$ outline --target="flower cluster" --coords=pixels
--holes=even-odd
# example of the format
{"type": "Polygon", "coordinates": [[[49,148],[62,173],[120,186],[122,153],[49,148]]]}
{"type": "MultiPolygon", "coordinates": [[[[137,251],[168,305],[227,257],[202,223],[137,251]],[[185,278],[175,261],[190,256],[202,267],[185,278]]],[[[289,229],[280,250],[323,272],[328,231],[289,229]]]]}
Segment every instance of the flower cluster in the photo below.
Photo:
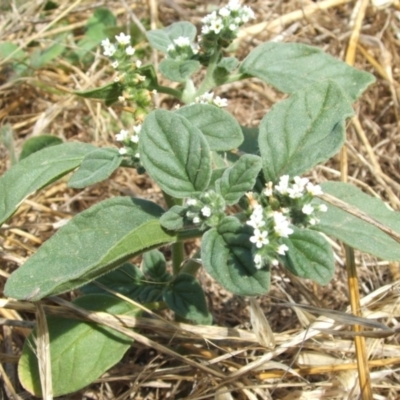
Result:
{"type": "Polygon", "coordinates": [[[254,13],[250,7],[246,6],[242,6],[239,0],[230,0],[227,6],[223,7],[218,11],[214,11],[202,19],[203,25],[201,31],[203,36],[202,41],[202,45],[207,49],[212,50],[216,45],[220,45],[223,47],[227,47],[237,36],[239,27],[250,20],[255,18],[254,13]]]}
{"type": "Polygon", "coordinates": [[[226,98],[222,98],[219,96],[214,96],[214,92],[207,92],[200,96],[196,97],[194,103],[197,104],[212,104],[220,108],[225,107],[228,105],[228,101],[226,98]]]}
{"type": "Polygon", "coordinates": [[[201,224],[200,229],[204,229],[207,227],[212,227],[217,226],[219,222],[225,215],[225,202],[221,195],[212,190],[210,190],[203,193],[197,198],[187,198],[186,203],[187,209],[186,214],[186,218],[194,224],[201,224]]]}
{"type": "Polygon", "coordinates": [[[305,226],[314,225],[319,221],[315,214],[318,212],[323,212],[327,211],[326,205],[316,205],[311,203],[314,196],[322,194],[320,186],[312,184],[307,178],[294,177],[292,182],[288,175],[283,175],[276,186],[271,182],[268,183],[262,193],[256,198],[254,193],[248,193],[247,196],[249,201],[251,213],[246,223],[253,228],[253,234],[250,239],[254,246],[253,249],[254,261],[256,268],[261,268],[266,264],[278,265],[278,256],[284,256],[289,249],[287,245],[282,242],[282,238],[287,238],[294,232],[290,225],[305,226]]]}
{"type": "Polygon", "coordinates": [[[174,39],[172,44],[167,47],[168,57],[172,58],[179,61],[183,61],[191,59],[198,53],[199,49],[197,44],[191,42],[189,37],[180,36],[176,39],[174,39]]]}
{"type": "Polygon", "coordinates": [[[151,93],[147,88],[149,84],[145,76],[140,73],[140,68],[143,66],[141,60],[131,60],[135,53],[135,49],[130,45],[131,39],[130,35],[121,34],[115,36],[116,43],[111,43],[109,39],[104,39],[101,43],[104,55],[111,58],[111,65],[117,72],[113,82],[122,84],[122,93],[117,99],[124,104],[128,101],[134,101],[138,107],[136,116],[146,114],[145,110],[152,104],[152,98],[151,93]]]}
{"type": "Polygon", "coordinates": [[[295,225],[303,226],[316,225],[319,221],[315,213],[322,212],[326,212],[327,208],[325,204],[319,205],[312,205],[311,202],[314,197],[322,194],[321,186],[312,184],[308,178],[302,178],[297,176],[293,178],[293,182],[290,182],[290,179],[288,175],[283,175],[275,187],[270,181],[263,193],[269,200],[271,204],[277,201],[280,207],[287,209],[291,219],[295,225]]]}
{"type": "Polygon", "coordinates": [[[140,155],[138,151],[139,136],[141,128],[141,123],[133,126],[131,131],[123,129],[117,134],[115,135],[115,139],[123,145],[119,150],[119,154],[129,156],[133,163],[134,164],[140,165],[140,155]]]}

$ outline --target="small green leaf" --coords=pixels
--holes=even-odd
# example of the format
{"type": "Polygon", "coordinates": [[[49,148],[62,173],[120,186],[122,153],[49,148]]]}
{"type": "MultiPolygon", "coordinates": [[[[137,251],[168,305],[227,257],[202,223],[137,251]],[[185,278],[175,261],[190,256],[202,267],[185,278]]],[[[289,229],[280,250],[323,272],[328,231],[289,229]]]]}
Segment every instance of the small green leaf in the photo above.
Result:
{"type": "Polygon", "coordinates": [[[183,107],[178,109],[175,113],[185,117],[190,123],[196,127],[203,133],[207,140],[211,150],[220,151],[227,151],[237,148],[243,142],[243,135],[240,126],[234,117],[226,111],[213,105],[207,104],[195,104],[183,107]]]}
{"type": "Polygon", "coordinates": [[[239,71],[244,74],[256,77],[273,86],[285,93],[293,93],[317,82],[321,82],[329,79],[335,81],[344,91],[352,102],[356,100],[367,87],[376,80],[372,75],[364,71],[360,71],[337,59],[327,54],[318,48],[298,43],[279,43],[269,42],[260,45],[251,51],[240,67],[239,71]]]}
{"type": "Polygon", "coordinates": [[[147,252],[143,255],[142,268],[144,274],[148,276],[152,280],[156,282],[166,282],[170,280],[171,276],[166,269],[166,261],[164,255],[158,250],[155,249],[147,252]]]}
{"type": "Polygon", "coordinates": [[[141,129],[139,147],[142,163],[149,174],[166,193],[177,198],[189,197],[194,193],[203,191],[208,185],[211,174],[211,163],[209,146],[203,134],[185,118],[172,112],[164,110],[154,110],[146,118],[141,129]]]}
{"type": "Polygon", "coordinates": [[[163,211],[157,204],[148,201],[127,197],[117,197],[100,202],[77,215],[41,246],[39,250],[32,256],[8,278],[4,292],[7,296],[17,299],[27,299],[35,301],[47,296],[62,293],[81,286],[115,268],[125,261],[134,256],[158,246],[175,242],[175,237],[171,234],[166,233],[161,227],[158,220],[163,211]]]}
{"type": "Polygon", "coordinates": [[[68,183],[68,186],[74,188],[83,188],[106,179],[119,167],[123,159],[119,154],[118,150],[113,148],[101,148],[95,150],[87,155],[83,160],[78,170],[73,174],[68,183]]]}
{"type": "Polygon", "coordinates": [[[184,224],[184,214],[186,211],[186,207],[175,205],[161,216],[160,221],[161,226],[165,228],[166,229],[173,231],[183,228],[184,224]]]}
{"type": "MultiPolygon", "coordinates": [[[[318,230],[343,242],[354,248],[386,260],[400,261],[400,244],[395,240],[378,228],[330,204],[326,203],[328,210],[326,213],[320,214],[320,223],[314,226],[313,229],[318,230]]],[[[390,210],[380,199],[374,198],[364,193],[353,185],[339,182],[327,182],[321,185],[323,191],[332,195],[360,210],[372,218],[390,228],[400,234],[400,212],[390,210]]]]}
{"type": "MultiPolygon", "coordinates": [[[[54,316],[49,316],[47,320],[49,333],[52,376],[52,386],[54,397],[72,393],[90,384],[120,360],[131,345],[132,339],[110,328],[91,323],[54,316]]],[[[40,382],[35,343],[36,330],[34,330],[25,343],[18,367],[19,379],[26,390],[36,396],[42,396],[40,382]]],[[[96,294],[83,296],[73,301],[75,305],[89,310],[136,317],[140,315],[140,310],[129,303],[114,297],[96,294]]]]}
{"type": "Polygon", "coordinates": [[[90,90],[84,91],[75,91],[74,94],[86,98],[97,99],[104,100],[106,107],[118,101],[118,97],[122,96],[123,91],[123,87],[120,83],[116,82],[111,83],[106,85],[102,87],[90,90]]]}
{"type": "Polygon", "coordinates": [[[109,294],[106,290],[95,284],[97,282],[108,288],[126,296],[135,299],[133,293],[142,285],[145,278],[143,274],[139,268],[129,263],[125,263],[116,269],[98,278],[94,281],[79,288],[79,291],[84,294],[95,294],[93,293],[109,294]]]}
{"type": "Polygon", "coordinates": [[[80,165],[81,161],[87,154],[95,149],[93,145],[82,143],[73,143],[71,142],[49,147],[39,151],[24,159],[18,163],[0,177],[0,225],[13,214],[21,203],[27,196],[51,183],[69,172],[80,165]]]}
{"type": "Polygon", "coordinates": [[[253,233],[252,228],[246,225],[241,224],[240,221],[233,217],[225,217],[217,228],[213,228],[206,232],[202,238],[201,251],[201,256],[204,266],[209,274],[224,287],[235,294],[246,296],[255,296],[264,294],[268,292],[270,285],[270,272],[269,268],[257,269],[254,264],[252,249],[252,245],[249,239],[253,233]]]}
{"type": "Polygon", "coordinates": [[[195,323],[206,325],[211,324],[212,320],[212,316],[208,311],[204,293],[198,281],[191,274],[180,273],[163,291],[163,298],[168,307],[178,315],[195,323]]]}
{"type": "Polygon", "coordinates": [[[246,154],[239,158],[232,166],[226,169],[221,178],[216,181],[216,189],[223,197],[228,205],[236,204],[242,196],[248,191],[252,189],[255,183],[258,174],[262,167],[262,162],[260,157],[254,155],[246,154]]]}
{"type": "Polygon", "coordinates": [[[39,50],[34,52],[31,56],[31,61],[30,61],[32,68],[39,69],[41,68],[63,54],[66,48],[67,44],[66,40],[69,32],[56,36],[54,39],[54,44],[50,46],[43,50],[39,50]]]}
{"type": "Polygon", "coordinates": [[[242,132],[243,132],[244,140],[241,145],[240,144],[239,150],[245,153],[259,155],[260,153],[258,144],[259,128],[257,127],[250,128],[243,126],[241,126],[242,132]]]}
{"type": "Polygon", "coordinates": [[[193,42],[197,34],[197,30],[195,26],[188,22],[183,21],[181,22],[176,22],[165,28],[149,31],[145,34],[152,47],[164,53],[168,53],[168,46],[175,45],[174,40],[182,36],[187,37],[193,42]]]}
{"type": "Polygon", "coordinates": [[[237,58],[233,57],[224,57],[218,62],[217,67],[218,68],[224,69],[227,73],[229,73],[236,69],[239,63],[239,61],[237,58]]]}
{"type": "Polygon", "coordinates": [[[300,229],[294,226],[293,228],[294,232],[288,239],[284,238],[283,241],[289,248],[285,256],[280,258],[285,267],[295,275],[303,278],[310,279],[319,284],[324,285],[328,284],[333,277],[335,270],[333,252],[331,246],[321,234],[307,229],[300,229]]]}
{"type": "Polygon", "coordinates": [[[159,70],[163,76],[172,81],[177,82],[186,82],[194,73],[200,69],[201,65],[199,61],[193,60],[186,60],[182,61],[171,59],[164,59],[159,65],[159,70]]]}
{"type": "Polygon", "coordinates": [[[260,125],[259,140],[259,145],[263,163],[264,176],[267,181],[275,181],[285,174],[293,176],[302,174],[319,163],[324,162],[339,151],[345,140],[345,131],[344,127],[345,119],[353,114],[352,108],[341,88],[332,81],[324,81],[308,87],[295,93],[289,98],[273,106],[271,110],[263,119],[260,125]]]}
{"type": "Polygon", "coordinates": [[[22,150],[20,154],[19,161],[38,151],[48,147],[60,144],[63,142],[60,138],[50,135],[42,135],[38,136],[32,137],[26,140],[23,144],[22,150]]]}

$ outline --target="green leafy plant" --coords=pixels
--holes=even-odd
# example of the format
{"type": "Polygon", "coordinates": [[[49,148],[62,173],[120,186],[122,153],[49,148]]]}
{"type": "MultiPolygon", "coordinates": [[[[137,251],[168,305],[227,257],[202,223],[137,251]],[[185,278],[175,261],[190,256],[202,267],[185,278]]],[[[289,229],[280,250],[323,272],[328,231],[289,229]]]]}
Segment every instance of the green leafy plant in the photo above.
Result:
{"type": "MultiPolygon", "coordinates": [[[[202,238],[197,258],[211,276],[229,291],[242,296],[256,296],[269,292],[272,269],[279,265],[296,275],[326,285],[334,275],[333,251],[325,235],[338,239],[355,248],[389,260],[400,260],[400,243],[377,223],[387,226],[396,234],[400,234],[400,216],[378,200],[345,183],[329,182],[320,186],[301,176],[337,153],[344,144],[346,119],[353,115],[352,104],[375,79],[368,73],[357,70],[313,47],[297,43],[264,43],[252,50],[243,61],[225,55],[225,50],[236,37],[239,27],[254,17],[251,9],[231,0],[228,5],[204,18],[200,36],[196,43],[197,28],[186,21],[146,33],[150,45],[165,55],[158,72],[175,84],[173,89],[160,84],[153,66],[138,59],[129,35],[117,34],[115,44],[108,39],[102,41],[103,52],[115,70],[113,81],[105,86],[76,94],[83,97],[102,99],[108,105],[115,103],[130,105],[135,121],[133,128],[121,130],[116,136],[121,148],[96,148],[89,144],[65,143],[32,150],[0,178],[0,222],[8,220],[28,195],[74,170],[68,184],[74,188],[83,188],[106,179],[118,168],[134,168],[146,173],[162,189],[168,210],[151,201],[128,197],[117,197],[103,201],[76,215],[9,277],[4,294],[15,299],[35,301],[79,288],[78,304],[93,310],[98,295],[105,301],[95,310],[109,310],[120,313],[138,311],[112,302],[103,289],[107,287],[143,304],[155,303],[173,310],[180,318],[206,325],[212,322],[203,291],[196,277],[198,265],[185,254],[183,243],[194,238],[202,238]],[[286,99],[274,105],[256,128],[243,127],[223,108],[228,102],[210,92],[219,86],[254,77],[289,95],[286,99]],[[171,110],[153,109],[152,95],[156,90],[175,98],[180,106],[171,110]],[[326,203],[324,193],[331,194],[371,219],[367,221],[339,206],[326,203]],[[156,249],[166,245],[172,248],[171,270],[163,253],[156,249]],[[192,78],[201,69],[205,69],[204,79],[197,87],[192,78]],[[141,266],[130,263],[131,258],[143,254],[141,266]]],[[[64,374],[54,374],[56,396],[82,388],[110,367],[109,356],[102,353],[103,346],[116,346],[114,364],[130,344],[121,336],[103,335],[99,345],[92,340],[93,327],[83,322],[49,319],[52,356],[67,369],[75,362],[70,353],[77,349],[70,341],[81,335],[90,342],[92,357],[101,360],[95,373],[82,382],[77,375],[74,385],[66,389],[62,381],[64,374]],[[65,337],[60,330],[69,330],[65,337]]],[[[25,386],[34,394],[40,394],[40,388],[32,383],[38,374],[31,345],[25,347],[20,364],[20,375],[25,386]]]]}

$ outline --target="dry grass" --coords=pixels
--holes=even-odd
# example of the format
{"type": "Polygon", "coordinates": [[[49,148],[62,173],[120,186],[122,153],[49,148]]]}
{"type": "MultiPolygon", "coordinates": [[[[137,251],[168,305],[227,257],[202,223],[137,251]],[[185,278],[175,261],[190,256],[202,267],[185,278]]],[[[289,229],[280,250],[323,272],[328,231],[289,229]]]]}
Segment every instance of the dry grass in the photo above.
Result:
{"type": "MultiPolygon", "coordinates": [[[[4,393],[10,398],[31,398],[19,385],[16,375],[16,365],[24,339],[29,333],[34,315],[53,314],[93,320],[126,333],[136,340],[122,361],[89,387],[65,398],[72,399],[326,399],[400,399],[400,348],[398,330],[400,283],[399,264],[380,261],[364,254],[355,253],[356,269],[346,268],[346,252],[342,245],[333,243],[337,262],[335,278],[325,288],[300,280],[279,269],[273,271],[272,288],[269,294],[258,299],[269,325],[262,325],[268,337],[263,342],[250,328],[249,302],[226,292],[202,271],[198,276],[205,289],[215,323],[211,328],[174,323],[161,318],[115,319],[100,313],[87,314],[59,298],[57,307],[46,302],[36,307],[30,303],[0,299],[0,315],[2,319],[0,359],[4,393]],[[357,317],[349,315],[350,308],[357,317]]],[[[318,167],[311,174],[315,181],[347,179],[369,193],[381,197],[396,210],[400,210],[400,122],[399,118],[400,72],[400,7],[398,2],[333,0],[313,2],[305,0],[272,1],[255,0],[248,2],[256,12],[258,20],[241,34],[239,55],[243,55],[252,47],[267,40],[292,41],[315,45],[361,69],[373,72],[378,79],[355,105],[356,116],[348,125],[345,150],[325,165],[318,167]]],[[[17,154],[26,138],[49,132],[66,140],[90,142],[100,145],[113,144],[113,134],[123,126],[119,120],[120,108],[108,109],[101,103],[79,99],[70,94],[71,90],[93,88],[106,83],[110,75],[99,52],[89,70],[84,70],[61,59],[18,80],[11,80],[12,72],[4,60],[0,60],[0,120],[12,128],[13,146],[17,154]]],[[[58,221],[69,218],[100,200],[118,195],[142,196],[158,201],[161,193],[149,180],[130,171],[120,170],[113,175],[113,179],[78,192],[67,187],[64,179],[30,197],[7,224],[0,229],[0,279],[2,287],[8,275],[53,234],[58,221]]],[[[31,43],[46,48],[59,29],[54,22],[62,20],[69,22],[62,29],[78,38],[94,8],[105,5],[118,16],[121,26],[142,18],[150,19],[151,27],[187,19],[197,25],[211,2],[176,0],[123,1],[59,1],[60,7],[52,11],[43,12],[44,1],[17,2],[12,0],[0,2],[0,41],[12,41],[28,52],[32,51],[31,43]]],[[[230,100],[229,109],[242,124],[255,127],[269,108],[283,96],[255,80],[224,86],[219,93],[230,100]]],[[[0,174],[10,167],[12,158],[4,145],[0,144],[0,174]]],[[[46,365],[46,342],[38,355],[46,365]]],[[[157,100],[159,106],[169,105],[168,99],[160,96],[157,100]]],[[[157,63],[157,55],[153,54],[152,62],[157,63]]],[[[193,242],[186,250],[194,250],[193,242]]]]}

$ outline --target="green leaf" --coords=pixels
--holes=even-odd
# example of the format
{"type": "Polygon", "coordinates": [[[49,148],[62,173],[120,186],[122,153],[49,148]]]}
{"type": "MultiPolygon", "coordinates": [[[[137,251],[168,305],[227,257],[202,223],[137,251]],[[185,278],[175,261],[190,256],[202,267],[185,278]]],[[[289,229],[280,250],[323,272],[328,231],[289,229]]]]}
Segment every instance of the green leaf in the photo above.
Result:
{"type": "Polygon", "coordinates": [[[216,181],[216,189],[223,197],[228,205],[236,204],[242,196],[248,191],[252,189],[255,183],[258,174],[262,167],[262,162],[260,157],[254,155],[246,154],[238,158],[240,159],[230,167],[226,169],[221,178],[216,181]]]}
{"type": "MultiPolygon", "coordinates": [[[[110,328],[91,323],[54,316],[48,316],[47,320],[50,339],[50,348],[53,392],[54,396],[60,396],[74,392],[90,384],[120,360],[131,345],[133,340],[110,328]]],[[[18,367],[18,372],[20,380],[25,389],[36,396],[42,396],[40,382],[35,343],[36,328],[25,343],[18,367]]],[[[97,294],[84,296],[72,301],[75,305],[89,310],[136,317],[140,315],[140,310],[127,302],[111,296],[97,294]]]]}
{"type": "Polygon", "coordinates": [[[236,69],[239,63],[238,59],[234,57],[223,57],[218,63],[213,73],[213,78],[217,85],[221,85],[226,82],[228,78],[230,73],[235,69],[236,69]]]}
{"type": "Polygon", "coordinates": [[[66,48],[67,43],[66,42],[67,37],[69,34],[69,32],[56,36],[54,40],[54,44],[48,47],[44,50],[39,50],[34,52],[31,56],[31,61],[30,61],[32,68],[39,69],[49,63],[56,58],[63,54],[66,48]]]}
{"type": "Polygon", "coordinates": [[[142,163],[149,174],[164,191],[170,195],[178,198],[189,197],[194,193],[203,191],[209,183],[211,172],[210,150],[207,142],[200,130],[194,126],[185,118],[172,112],[164,110],[155,110],[147,116],[141,129],[139,147],[142,163]]]}
{"type": "Polygon", "coordinates": [[[240,221],[233,217],[225,217],[217,228],[213,228],[206,232],[202,238],[201,251],[201,256],[204,266],[209,274],[224,287],[235,294],[246,296],[255,296],[264,294],[268,292],[270,285],[270,272],[269,268],[257,269],[254,264],[252,249],[252,245],[249,239],[253,233],[252,228],[246,225],[241,224],[240,221]]]}
{"type": "Polygon", "coordinates": [[[112,83],[108,84],[99,88],[94,89],[85,91],[75,91],[74,94],[86,98],[99,99],[105,101],[105,105],[108,106],[118,101],[118,97],[122,96],[123,90],[123,86],[117,82],[112,83]]]}
{"type": "Polygon", "coordinates": [[[39,250],[32,256],[8,278],[4,292],[7,296],[17,299],[27,299],[35,301],[47,296],[62,293],[78,287],[115,268],[125,261],[142,252],[175,241],[174,236],[165,232],[157,220],[164,211],[154,203],[144,200],[127,197],[116,197],[99,203],[77,215],[41,246],[39,250]]]}
{"type": "Polygon", "coordinates": [[[13,214],[21,203],[27,196],[51,183],[69,172],[78,166],[86,155],[95,149],[93,145],[82,143],[73,143],[71,142],[49,147],[35,153],[19,162],[4,174],[0,179],[0,225],[13,214]]]}
{"type": "Polygon", "coordinates": [[[158,250],[155,249],[147,252],[143,255],[142,268],[144,274],[151,278],[154,282],[166,282],[170,280],[171,276],[166,269],[166,261],[164,255],[158,250]]]}
{"type": "Polygon", "coordinates": [[[282,175],[287,174],[291,176],[300,175],[320,163],[325,161],[338,152],[345,140],[345,119],[353,114],[352,108],[341,88],[332,81],[316,83],[294,94],[289,98],[273,106],[271,110],[263,119],[260,125],[259,140],[259,145],[262,158],[264,175],[266,180],[275,181],[282,175]]]}
{"type": "Polygon", "coordinates": [[[174,45],[174,40],[181,36],[189,38],[192,43],[197,35],[197,30],[195,26],[188,22],[183,21],[181,22],[176,22],[165,28],[156,30],[149,31],[145,34],[152,47],[164,53],[168,53],[168,46],[174,45]]]}
{"type": "Polygon", "coordinates": [[[161,216],[160,221],[161,226],[165,228],[166,229],[173,231],[183,228],[184,224],[184,219],[186,211],[186,207],[176,205],[172,207],[161,216]]]}
{"type": "Polygon", "coordinates": [[[175,113],[185,117],[189,122],[200,130],[205,136],[209,144],[211,150],[220,151],[226,151],[237,148],[243,142],[243,136],[240,125],[232,115],[226,111],[213,105],[207,104],[193,104],[193,105],[182,107],[175,111],[175,113]]]}
{"type": "Polygon", "coordinates": [[[345,92],[352,101],[356,100],[367,87],[376,80],[372,75],[364,71],[360,71],[337,59],[327,54],[318,48],[298,43],[280,43],[269,42],[260,45],[251,51],[240,67],[239,71],[243,74],[256,77],[273,86],[285,93],[293,93],[317,82],[321,82],[328,79],[335,81],[345,92]]]}
{"type": "Polygon", "coordinates": [[[60,144],[63,142],[60,138],[50,135],[42,135],[38,136],[32,137],[26,140],[23,144],[22,150],[19,159],[21,160],[34,153],[47,147],[48,147],[60,144]]]}
{"type": "Polygon", "coordinates": [[[258,144],[259,128],[257,127],[250,128],[243,126],[241,126],[242,132],[243,132],[244,140],[241,145],[240,144],[239,150],[245,153],[259,155],[260,153],[258,144]]]}
{"type": "Polygon", "coordinates": [[[136,299],[135,291],[142,285],[145,279],[144,275],[139,268],[132,264],[128,263],[124,263],[116,269],[103,275],[95,280],[79,288],[79,291],[84,294],[95,294],[93,293],[109,294],[106,290],[95,284],[97,282],[108,288],[128,297],[136,299]]]}
{"type": "Polygon", "coordinates": [[[289,249],[284,257],[280,257],[281,261],[287,269],[295,275],[303,278],[310,279],[319,284],[324,285],[328,284],[333,277],[335,269],[333,253],[331,246],[322,235],[314,231],[307,229],[300,229],[293,226],[294,233],[287,238],[282,239],[289,249]]]}
{"type": "Polygon", "coordinates": [[[190,77],[194,73],[200,69],[201,65],[199,61],[193,60],[185,60],[181,61],[172,59],[164,59],[159,65],[159,71],[168,79],[172,81],[179,82],[186,82],[190,77]]]}
{"type": "Polygon", "coordinates": [[[18,50],[19,46],[14,43],[8,42],[0,43],[0,59],[3,60],[7,58],[8,60],[7,62],[12,64],[12,72],[18,77],[25,73],[28,68],[27,60],[28,56],[23,50],[19,49],[18,50]]]}
{"type": "Polygon", "coordinates": [[[68,183],[68,186],[74,188],[82,188],[99,182],[108,178],[120,165],[123,159],[119,154],[118,150],[114,148],[101,148],[95,150],[87,155],[83,160],[78,170],[73,174],[68,183]]]}
{"type": "Polygon", "coordinates": [[[168,307],[178,315],[195,323],[207,325],[211,324],[212,320],[212,316],[208,311],[204,293],[202,288],[197,280],[191,274],[180,273],[163,291],[163,298],[168,307]]]}
{"type": "MultiPolygon", "coordinates": [[[[330,204],[326,203],[328,211],[320,215],[320,223],[312,228],[318,230],[343,242],[354,248],[386,260],[400,261],[400,244],[395,240],[378,228],[330,204]]],[[[381,200],[370,196],[364,193],[353,185],[339,182],[327,182],[321,185],[323,191],[330,194],[355,207],[379,222],[385,225],[400,234],[400,213],[389,209],[381,200]]]]}

